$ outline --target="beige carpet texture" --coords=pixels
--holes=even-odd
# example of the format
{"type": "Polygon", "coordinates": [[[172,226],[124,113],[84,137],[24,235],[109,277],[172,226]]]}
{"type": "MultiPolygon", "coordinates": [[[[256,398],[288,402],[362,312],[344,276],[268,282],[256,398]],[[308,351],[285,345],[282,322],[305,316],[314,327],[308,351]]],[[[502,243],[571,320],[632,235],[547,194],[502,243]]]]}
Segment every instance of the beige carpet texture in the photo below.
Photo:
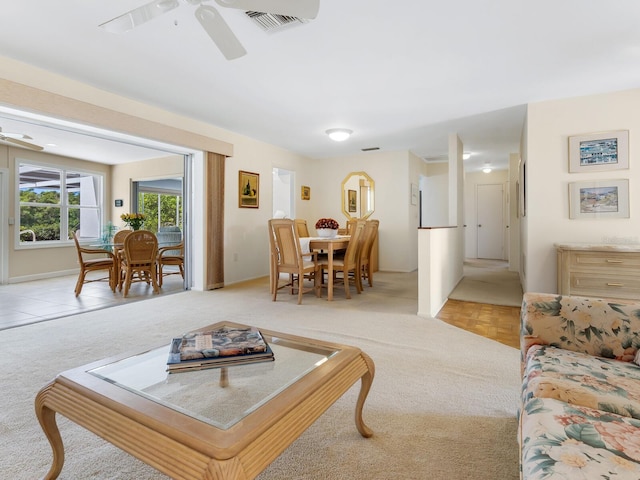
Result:
{"type": "Polygon", "coordinates": [[[495,305],[521,307],[523,292],[521,287],[518,273],[508,270],[507,262],[497,260],[467,259],[464,265],[463,278],[447,298],[454,300],[495,305]]]}
{"type": "MultiPolygon", "coordinates": [[[[165,345],[175,335],[224,320],[360,347],[376,362],[376,376],[363,412],[365,423],[375,432],[371,439],[362,438],[354,425],[354,410],[360,383],[354,385],[257,478],[261,480],[393,479],[440,480],[515,480],[519,479],[516,413],[520,388],[519,351],[433,319],[417,317],[417,280],[414,274],[380,273],[374,277],[374,286],[348,300],[339,292],[332,303],[305,294],[302,305],[284,289],[272,303],[266,278],[209,292],[183,292],[129,304],[1,331],[4,370],[0,392],[0,479],[31,480],[42,477],[51,466],[52,452],[34,414],[34,400],[38,390],[62,371],[121,352],[165,345]]],[[[167,477],[60,415],[57,419],[65,446],[65,461],[60,480],[159,480],[167,477]]]]}

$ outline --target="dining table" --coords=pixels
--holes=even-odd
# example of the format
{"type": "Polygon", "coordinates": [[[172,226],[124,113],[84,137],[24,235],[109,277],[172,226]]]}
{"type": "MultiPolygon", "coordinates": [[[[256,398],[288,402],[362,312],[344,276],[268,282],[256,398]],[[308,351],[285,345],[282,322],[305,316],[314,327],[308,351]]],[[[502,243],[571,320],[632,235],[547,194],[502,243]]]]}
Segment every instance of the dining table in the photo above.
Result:
{"type": "Polygon", "coordinates": [[[334,254],[336,251],[345,249],[349,246],[350,236],[348,235],[340,235],[333,237],[309,237],[309,247],[311,251],[318,250],[326,251],[328,255],[328,272],[327,301],[333,301],[333,279],[334,281],[333,268],[334,254]]]}

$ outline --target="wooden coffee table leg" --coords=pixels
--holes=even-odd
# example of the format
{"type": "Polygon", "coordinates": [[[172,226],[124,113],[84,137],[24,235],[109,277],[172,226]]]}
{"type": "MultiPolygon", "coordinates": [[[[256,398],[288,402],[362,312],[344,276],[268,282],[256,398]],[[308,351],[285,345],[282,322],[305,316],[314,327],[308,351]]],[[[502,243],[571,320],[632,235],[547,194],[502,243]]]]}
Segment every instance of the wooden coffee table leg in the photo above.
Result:
{"type": "Polygon", "coordinates": [[[43,480],[53,480],[58,477],[62,469],[64,461],[64,448],[61,436],[55,418],[56,412],[45,405],[45,400],[48,392],[53,386],[53,381],[39,391],[36,398],[35,405],[36,414],[40,424],[51,446],[53,453],[53,463],[48,473],[43,478],[43,480]]]}
{"type": "Polygon", "coordinates": [[[356,406],[355,415],[355,421],[357,429],[363,437],[368,438],[372,436],[373,432],[364,422],[362,418],[362,413],[363,407],[371,387],[375,373],[375,366],[371,358],[362,351],[361,355],[367,365],[368,371],[361,378],[361,388],[356,406]]]}
{"type": "Polygon", "coordinates": [[[220,387],[224,388],[228,387],[229,383],[228,372],[228,367],[221,367],[220,370],[220,378],[219,383],[220,387]]]}

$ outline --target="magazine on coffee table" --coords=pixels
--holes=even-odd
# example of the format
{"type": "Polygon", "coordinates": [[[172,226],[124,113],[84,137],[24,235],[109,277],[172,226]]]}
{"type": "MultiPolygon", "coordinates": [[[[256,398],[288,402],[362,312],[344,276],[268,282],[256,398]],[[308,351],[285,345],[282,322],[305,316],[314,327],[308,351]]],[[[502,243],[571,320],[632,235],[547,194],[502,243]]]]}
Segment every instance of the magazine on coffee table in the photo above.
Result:
{"type": "Polygon", "coordinates": [[[273,361],[274,357],[273,352],[258,329],[254,327],[224,327],[213,330],[207,330],[191,332],[172,340],[167,365],[167,369],[170,373],[175,372],[244,364],[258,362],[273,361]]]}

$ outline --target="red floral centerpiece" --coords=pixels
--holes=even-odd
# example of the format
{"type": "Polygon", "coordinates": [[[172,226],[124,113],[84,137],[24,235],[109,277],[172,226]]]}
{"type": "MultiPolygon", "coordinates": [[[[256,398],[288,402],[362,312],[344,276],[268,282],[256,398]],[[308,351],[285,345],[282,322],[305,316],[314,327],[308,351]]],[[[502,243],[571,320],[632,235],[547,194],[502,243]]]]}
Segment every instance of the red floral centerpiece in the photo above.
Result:
{"type": "Polygon", "coordinates": [[[339,226],[338,222],[331,218],[321,218],[316,222],[315,227],[319,236],[324,237],[336,237],[339,226]]]}

